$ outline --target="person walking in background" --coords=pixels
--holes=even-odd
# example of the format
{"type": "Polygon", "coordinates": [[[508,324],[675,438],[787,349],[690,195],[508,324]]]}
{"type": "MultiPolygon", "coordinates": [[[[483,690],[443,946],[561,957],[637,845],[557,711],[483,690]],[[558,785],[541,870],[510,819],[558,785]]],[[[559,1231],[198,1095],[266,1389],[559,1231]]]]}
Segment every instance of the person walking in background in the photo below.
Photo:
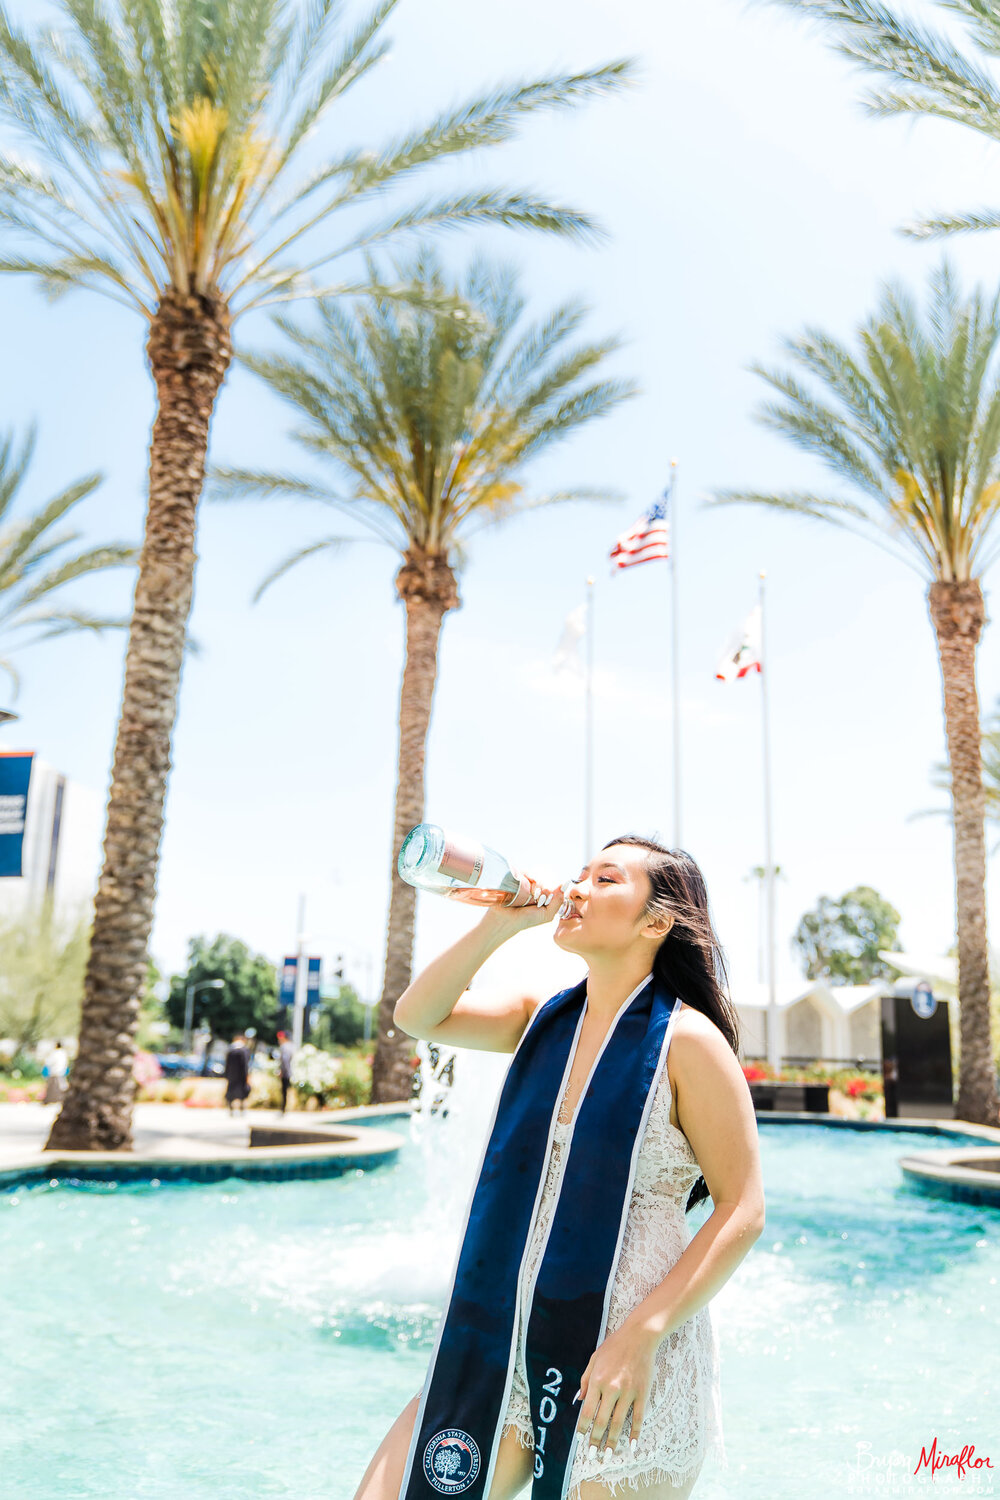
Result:
{"type": "Polygon", "coordinates": [[[281,1089],[281,1099],[280,1112],[286,1112],[287,1097],[291,1079],[292,1064],[295,1050],[293,1042],[284,1030],[277,1033],[279,1044],[279,1074],[281,1089]]]}
{"type": "Polygon", "coordinates": [[[42,1102],[46,1104],[61,1103],[66,1090],[66,1081],[69,1065],[69,1057],[66,1044],[60,1041],[50,1053],[46,1061],[43,1072],[46,1079],[46,1084],[42,1102]]]}
{"type": "Polygon", "coordinates": [[[233,1039],[227,1052],[224,1065],[224,1074],[227,1080],[226,1099],[230,1114],[234,1113],[234,1104],[238,1101],[241,1112],[245,1109],[245,1103],[250,1091],[249,1076],[249,1054],[246,1044],[246,1038],[241,1034],[237,1034],[233,1039]]]}

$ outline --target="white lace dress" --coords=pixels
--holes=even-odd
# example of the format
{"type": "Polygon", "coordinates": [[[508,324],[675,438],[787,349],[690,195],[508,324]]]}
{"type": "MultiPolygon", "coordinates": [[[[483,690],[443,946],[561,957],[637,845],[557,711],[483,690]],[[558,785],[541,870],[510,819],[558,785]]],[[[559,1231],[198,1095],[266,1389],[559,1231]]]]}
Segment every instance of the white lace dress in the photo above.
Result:
{"type": "MultiPolygon", "coordinates": [[[[662,1340],[656,1353],[652,1383],[635,1455],[630,1451],[631,1408],[625,1419],[618,1443],[608,1458],[589,1458],[589,1433],[581,1436],[573,1459],[567,1500],[579,1500],[580,1482],[600,1479],[612,1495],[653,1482],[683,1483],[699,1471],[710,1452],[727,1467],[721,1412],[718,1341],[707,1305],[662,1340]]],[[[670,1122],[671,1092],[665,1063],[660,1075],[638,1157],[620,1256],[610,1299],[606,1335],[619,1328],[630,1311],[663,1280],[691,1238],[685,1215],[686,1198],[700,1173],[695,1154],[685,1134],[670,1122]]],[[[553,1210],[569,1123],[557,1121],[543,1194],[522,1277],[523,1290],[535,1273],[553,1210]]],[[[533,1432],[519,1326],[517,1357],[503,1431],[514,1430],[521,1445],[533,1448],[533,1432]]]]}

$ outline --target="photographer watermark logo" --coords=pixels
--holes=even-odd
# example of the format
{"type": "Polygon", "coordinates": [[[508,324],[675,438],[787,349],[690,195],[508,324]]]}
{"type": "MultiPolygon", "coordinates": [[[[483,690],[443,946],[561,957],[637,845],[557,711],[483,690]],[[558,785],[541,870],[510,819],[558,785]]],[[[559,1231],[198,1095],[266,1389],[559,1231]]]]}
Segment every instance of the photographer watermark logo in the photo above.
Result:
{"type": "MultiPolygon", "coordinates": [[[[994,1482],[996,1467],[989,1455],[976,1453],[975,1443],[964,1445],[958,1453],[948,1454],[940,1446],[935,1436],[930,1444],[922,1445],[918,1455],[906,1454],[897,1449],[879,1453],[870,1442],[858,1442],[855,1459],[847,1464],[847,1494],[852,1495],[914,1495],[931,1484],[938,1490],[943,1479],[953,1479],[961,1483],[961,1496],[992,1496],[1000,1493],[994,1482]]],[[[950,1486],[946,1493],[955,1493],[950,1486]]]]}

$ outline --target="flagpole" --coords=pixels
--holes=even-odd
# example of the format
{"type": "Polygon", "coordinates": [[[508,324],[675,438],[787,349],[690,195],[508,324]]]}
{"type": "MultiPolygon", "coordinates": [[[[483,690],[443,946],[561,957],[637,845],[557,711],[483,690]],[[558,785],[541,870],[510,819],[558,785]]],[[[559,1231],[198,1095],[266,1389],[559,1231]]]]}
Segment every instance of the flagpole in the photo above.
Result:
{"type": "Polygon", "coordinates": [[[668,493],[669,531],[669,543],[671,579],[672,641],[672,667],[673,759],[674,781],[674,847],[680,847],[681,839],[680,719],[679,696],[679,643],[677,571],[677,537],[675,484],[678,460],[671,459],[671,475],[668,493]]]}
{"type": "Polygon", "coordinates": [[[778,1045],[778,1023],[776,995],[775,877],[773,854],[769,717],[767,682],[768,655],[765,644],[764,600],[766,571],[761,570],[759,574],[760,634],[759,651],[761,694],[763,755],[763,796],[765,835],[765,866],[767,921],[768,988],[767,1054],[769,1067],[777,1072],[780,1065],[780,1053],[778,1045]]]}
{"type": "Polygon", "coordinates": [[[585,688],[585,746],[584,795],[584,853],[582,862],[586,864],[592,858],[593,816],[593,778],[594,758],[593,735],[593,668],[594,646],[593,603],[594,576],[588,576],[586,580],[587,587],[586,600],[586,665],[585,688]]]}

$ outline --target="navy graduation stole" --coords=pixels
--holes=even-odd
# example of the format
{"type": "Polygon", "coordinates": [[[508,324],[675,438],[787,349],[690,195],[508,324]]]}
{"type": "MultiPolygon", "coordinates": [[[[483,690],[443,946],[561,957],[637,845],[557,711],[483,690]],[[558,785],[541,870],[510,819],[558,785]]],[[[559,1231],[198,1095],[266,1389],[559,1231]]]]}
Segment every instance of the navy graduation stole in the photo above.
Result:
{"type": "MultiPolygon", "coordinates": [[[[586,1011],[585,979],[540,1005],[520,1038],[501,1086],[469,1203],[464,1231],[414,1424],[397,1500],[429,1500],[436,1495],[463,1495],[469,1500],[485,1500],[491,1486],[514,1368],[520,1274],[541,1197],[549,1151],[586,1011]]],[[[634,990],[616,1014],[582,1089],[567,1139],[558,1195],[539,1266],[523,1312],[525,1358],[535,1445],[531,1500],[562,1500],[568,1490],[580,1405],[573,1400],[587,1362],[603,1339],[641,1140],[681,1002],[652,974],[634,990]]]]}

